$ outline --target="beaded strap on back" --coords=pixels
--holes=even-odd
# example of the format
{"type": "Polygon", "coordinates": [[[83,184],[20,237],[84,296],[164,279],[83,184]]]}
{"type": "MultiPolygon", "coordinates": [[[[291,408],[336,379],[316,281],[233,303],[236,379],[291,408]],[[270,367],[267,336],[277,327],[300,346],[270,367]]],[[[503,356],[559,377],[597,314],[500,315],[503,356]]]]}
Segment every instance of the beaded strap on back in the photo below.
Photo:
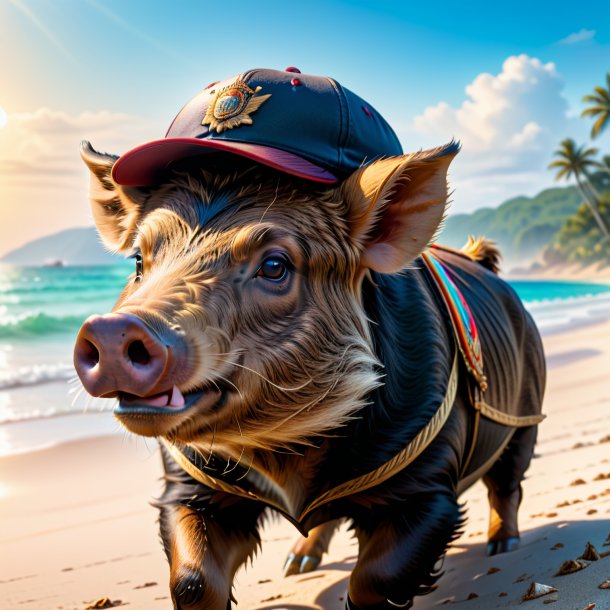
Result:
{"type": "Polygon", "coordinates": [[[460,290],[450,276],[451,271],[435,255],[431,249],[421,254],[423,259],[435,282],[446,305],[459,348],[467,368],[472,375],[473,375],[482,393],[487,389],[487,379],[484,373],[482,352],[475,320],[469,307],[460,290]]]}

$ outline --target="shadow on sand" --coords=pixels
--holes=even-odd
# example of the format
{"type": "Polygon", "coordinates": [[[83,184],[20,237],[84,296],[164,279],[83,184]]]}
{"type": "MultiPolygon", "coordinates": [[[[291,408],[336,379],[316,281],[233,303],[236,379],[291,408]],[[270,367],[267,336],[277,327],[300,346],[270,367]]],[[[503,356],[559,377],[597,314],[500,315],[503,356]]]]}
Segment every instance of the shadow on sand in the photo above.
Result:
{"type": "MultiPolygon", "coordinates": [[[[610,547],[603,545],[610,535],[610,520],[588,520],[584,521],[556,521],[522,532],[522,546],[514,552],[493,557],[486,557],[484,543],[472,544],[459,540],[455,543],[444,564],[444,576],[439,580],[437,590],[427,596],[416,598],[414,610],[438,610],[442,607],[463,607],[469,610],[489,610],[514,607],[521,604],[523,595],[532,582],[547,584],[559,589],[557,593],[528,602],[528,610],[547,608],[550,598],[556,598],[558,609],[584,608],[593,603],[599,608],[610,608],[610,591],[597,588],[610,574],[610,555],[588,565],[586,569],[566,576],[555,576],[559,568],[566,559],[575,559],[581,555],[587,542],[591,542],[600,552],[609,551],[610,547]]],[[[254,610],[344,610],[345,598],[349,576],[339,578],[318,594],[314,604],[287,604],[279,600],[253,607],[254,610]]],[[[349,571],[354,567],[351,556],[344,561],[326,565],[319,572],[321,576],[326,569],[349,571]]],[[[313,586],[314,575],[300,579],[304,587],[313,586]]]]}

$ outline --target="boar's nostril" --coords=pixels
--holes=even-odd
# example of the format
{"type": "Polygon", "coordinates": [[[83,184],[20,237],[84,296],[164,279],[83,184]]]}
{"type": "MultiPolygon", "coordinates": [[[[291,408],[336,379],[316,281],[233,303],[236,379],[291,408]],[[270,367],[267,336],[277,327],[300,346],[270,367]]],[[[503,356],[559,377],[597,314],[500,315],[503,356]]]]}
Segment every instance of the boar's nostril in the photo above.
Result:
{"type": "Polygon", "coordinates": [[[151,356],[144,344],[141,340],[135,340],[129,345],[127,350],[127,354],[132,363],[140,365],[146,365],[151,361],[151,356]]]}
{"type": "Polygon", "coordinates": [[[91,368],[95,367],[99,362],[99,352],[97,348],[91,341],[84,339],[80,346],[80,356],[82,359],[84,364],[91,368]]]}

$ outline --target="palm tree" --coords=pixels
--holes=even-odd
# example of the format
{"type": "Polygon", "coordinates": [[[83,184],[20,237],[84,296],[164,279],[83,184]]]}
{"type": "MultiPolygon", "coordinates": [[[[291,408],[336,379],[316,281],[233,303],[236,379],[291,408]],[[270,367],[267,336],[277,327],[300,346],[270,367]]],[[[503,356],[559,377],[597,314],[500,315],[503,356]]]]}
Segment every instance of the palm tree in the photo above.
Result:
{"type": "Polygon", "coordinates": [[[596,118],[591,130],[591,136],[594,140],[610,123],[610,73],[606,73],[607,89],[601,86],[595,87],[593,93],[583,97],[583,102],[587,103],[592,105],[584,110],[581,116],[596,118]]]}
{"type": "Polygon", "coordinates": [[[610,155],[605,155],[602,157],[602,161],[597,164],[597,168],[605,172],[610,173],[610,155]]]}
{"type": "Polygon", "coordinates": [[[577,147],[573,139],[567,138],[561,142],[559,149],[555,151],[554,155],[559,158],[551,162],[548,167],[550,169],[557,168],[556,180],[564,178],[568,179],[573,176],[576,181],[577,187],[585,202],[588,206],[596,222],[605,238],[609,238],[609,233],[597,209],[595,199],[585,186],[587,171],[590,168],[596,167],[597,163],[594,158],[598,151],[596,148],[583,146],[577,147]],[[585,176],[585,181],[584,183],[581,176],[585,176]]]}

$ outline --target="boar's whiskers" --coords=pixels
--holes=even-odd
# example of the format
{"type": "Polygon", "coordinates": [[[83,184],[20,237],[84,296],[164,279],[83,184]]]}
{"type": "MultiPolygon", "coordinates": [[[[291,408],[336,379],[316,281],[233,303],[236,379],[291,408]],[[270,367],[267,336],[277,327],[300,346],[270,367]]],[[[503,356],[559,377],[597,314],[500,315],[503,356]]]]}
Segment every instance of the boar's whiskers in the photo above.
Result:
{"type": "MultiPolygon", "coordinates": [[[[245,444],[243,440],[245,437],[241,426],[238,418],[235,413],[233,413],[239,432],[241,439],[242,437],[242,445],[240,455],[233,468],[224,470],[225,474],[231,472],[238,467],[244,455],[245,451],[245,444]]],[[[235,388],[241,399],[244,400],[244,397],[242,393],[236,385],[228,379],[218,374],[216,376],[221,380],[235,388]]],[[[214,440],[214,436],[213,435],[212,441],[209,452],[210,458],[212,454],[212,448],[214,440]]],[[[220,392],[220,389],[214,379],[210,381],[220,392]]],[[[213,434],[215,435],[216,429],[216,423],[215,425],[213,434]]]]}
{"type": "MultiPolygon", "coordinates": [[[[277,389],[284,392],[293,392],[301,390],[313,381],[313,378],[311,377],[301,385],[290,388],[280,386],[261,373],[249,367],[234,361],[232,358],[226,358],[228,356],[234,358],[239,355],[245,353],[244,349],[227,352],[217,352],[209,355],[210,357],[215,358],[225,357],[226,359],[219,364],[221,364],[238,367],[253,373],[277,389]]],[[[214,373],[216,377],[232,385],[237,391],[242,399],[243,400],[243,395],[235,385],[227,379],[223,377],[218,373],[214,373]]],[[[203,347],[205,348],[212,347],[212,343],[203,347]]],[[[217,368],[223,368],[221,366],[217,368]]]]}
{"type": "Polygon", "coordinates": [[[215,440],[216,434],[216,423],[215,421],[212,431],[212,435],[208,452],[208,456],[206,460],[205,456],[204,459],[206,463],[206,465],[210,463],[209,462],[213,454],[213,448],[215,440]]]}
{"type": "Polygon", "coordinates": [[[322,394],[300,407],[282,420],[273,426],[267,429],[268,433],[276,430],[286,424],[287,422],[296,417],[303,412],[318,404],[324,400],[335,388],[339,382],[338,379],[333,382],[331,386],[325,390],[322,394]]]}
{"type": "MultiPolygon", "coordinates": [[[[308,409],[321,402],[335,389],[339,382],[341,376],[337,376],[331,385],[320,395],[299,408],[295,411],[273,426],[267,429],[268,432],[274,431],[282,426],[292,419],[308,409]]],[[[353,347],[353,345],[347,345],[344,350],[337,366],[338,370],[343,363],[347,354],[353,347]]]]}
{"type": "Polygon", "coordinates": [[[239,367],[252,373],[253,373],[277,389],[286,393],[299,391],[308,385],[313,381],[313,378],[311,377],[301,385],[290,388],[281,386],[273,382],[269,378],[255,370],[251,368],[241,364],[234,362],[233,366],[239,367]]]}
{"type": "Polygon", "coordinates": [[[75,377],[68,380],[68,384],[73,386],[69,388],[68,393],[73,395],[72,397],[71,406],[74,407],[82,395],[85,389],[80,380],[76,375],[75,377]]]}
{"type": "MultiPolygon", "coordinates": [[[[223,474],[227,474],[235,470],[239,465],[244,455],[245,449],[245,445],[242,441],[242,446],[240,454],[238,459],[233,467],[229,469],[230,461],[229,457],[227,464],[227,468],[224,469],[223,474]]],[[[239,430],[240,435],[243,439],[244,436],[237,416],[233,413],[236,422],[239,430]]]]}
{"type": "MultiPolygon", "coordinates": [[[[213,426],[209,423],[206,423],[202,426],[195,428],[199,439],[203,439],[207,438],[208,429],[211,433],[211,437],[209,445],[209,449],[205,447],[203,442],[196,440],[195,443],[197,449],[206,465],[208,464],[213,454],[213,449],[215,441],[217,421],[214,421],[213,426]]],[[[186,421],[194,427],[196,423],[192,416],[186,421]]],[[[185,426],[184,422],[181,426],[185,426]]]]}
{"type": "MultiPolygon", "coordinates": [[[[75,374],[74,376],[68,378],[67,381],[69,385],[74,386],[78,386],[83,387],[79,377],[75,374]]],[[[71,387],[70,392],[72,392],[76,389],[71,387]]]]}
{"type": "MultiPolygon", "coordinates": [[[[233,387],[237,392],[241,399],[244,400],[244,397],[242,393],[235,383],[234,383],[227,378],[219,374],[215,374],[217,378],[233,387]]],[[[211,384],[212,382],[220,392],[220,387],[216,384],[214,380],[211,380],[211,384]]]]}
{"type": "MultiPolygon", "coordinates": [[[[252,460],[249,460],[248,463],[246,471],[244,474],[237,478],[237,481],[241,481],[243,479],[247,477],[253,467],[252,460]]],[[[241,457],[240,455],[240,459],[241,461],[241,457]]]]}
{"type": "Polygon", "coordinates": [[[75,407],[83,395],[85,398],[83,408],[83,413],[88,412],[90,407],[94,404],[95,398],[87,393],[79,378],[76,376],[68,380],[68,383],[74,386],[68,390],[68,394],[73,394],[71,403],[71,407],[75,407]]]}
{"type": "Polygon", "coordinates": [[[271,202],[264,211],[259,220],[259,224],[261,224],[262,223],[265,216],[269,210],[277,200],[279,195],[279,188],[280,184],[279,179],[276,185],[275,195],[272,201],[271,202]]]}
{"type": "MultiPolygon", "coordinates": [[[[243,395],[237,386],[237,385],[221,375],[217,374],[216,377],[235,388],[243,402],[245,400],[243,395]]],[[[245,438],[240,424],[235,414],[233,414],[236,420],[240,435],[242,439],[245,438]]],[[[242,448],[240,456],[236,466],[240,463],[239,462],[243,456],[245,450],[245,446],[242,442],[242,448]]],[[[220,391],[219,385],[213,379],[209,381],[220,391]]],[[[214,435],[216,430],[216,423],[214,429],[214,435]]],[[[210,456],[212,452],[212,450],[210,446],[210,456]]],[[[232,472],[230,470],[224,472],[232,472]]],[[[213,438],[212,441],[213,444],[213,438]]]]}

